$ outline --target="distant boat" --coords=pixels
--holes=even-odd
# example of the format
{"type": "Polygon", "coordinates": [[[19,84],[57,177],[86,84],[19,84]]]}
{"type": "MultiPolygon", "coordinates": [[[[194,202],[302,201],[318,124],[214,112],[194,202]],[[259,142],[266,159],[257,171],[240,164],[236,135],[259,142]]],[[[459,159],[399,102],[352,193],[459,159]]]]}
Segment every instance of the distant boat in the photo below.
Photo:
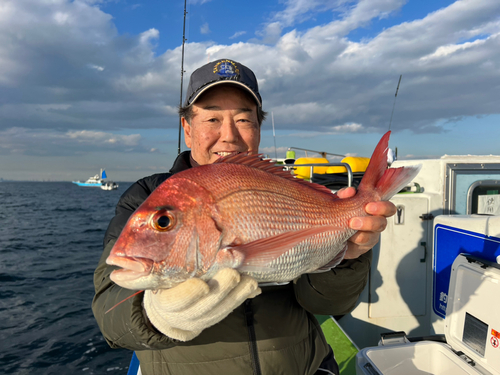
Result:
{"type": "Polygon", "coordinates": [[[103,181],[101,187],[102,190],[115,190],[117,189],[119,185],[116,183],[112,181],[103,181]]]}
{"type": "Polygon", "coordinates": [[[73,181],[73,183],[79,186],[88,187],[99,187],[104,190],[114,190],[118,188],[117,184],[111,181],[104,181],[107,177],[105,170],[101,169],[99,174],[97,174],[84,182],[82,181],[73,181]]]}

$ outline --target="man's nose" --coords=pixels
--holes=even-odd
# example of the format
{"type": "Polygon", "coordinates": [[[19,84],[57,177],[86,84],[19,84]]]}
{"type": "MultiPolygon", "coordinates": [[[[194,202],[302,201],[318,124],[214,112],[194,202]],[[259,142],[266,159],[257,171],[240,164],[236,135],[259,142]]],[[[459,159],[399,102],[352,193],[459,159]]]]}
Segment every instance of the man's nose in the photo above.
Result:
{"type": "Polygon", "coordinates": [[[220,137],[221,141],[232,143],[234,143],[238,141],[239,137],[239,132],[233,119],[224,119],[220,131],[220,137]]]}

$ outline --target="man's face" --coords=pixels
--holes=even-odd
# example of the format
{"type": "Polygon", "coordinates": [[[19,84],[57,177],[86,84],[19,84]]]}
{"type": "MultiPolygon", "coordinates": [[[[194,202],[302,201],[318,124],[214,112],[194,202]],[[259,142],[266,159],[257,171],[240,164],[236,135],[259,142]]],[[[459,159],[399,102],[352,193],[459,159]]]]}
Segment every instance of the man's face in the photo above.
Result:
{"type": "Polygon", "coordinates": [[[182,117],[186,145],[190,148],[194,160],[201,165],[213,163],[222,156],[235,152],[244,152],[257,153],[260,140],[260,128],[257,118],[257,104],[239,89],[225,84],[210,89],[193,104],[193,116],[190,124],[182,117]]]}

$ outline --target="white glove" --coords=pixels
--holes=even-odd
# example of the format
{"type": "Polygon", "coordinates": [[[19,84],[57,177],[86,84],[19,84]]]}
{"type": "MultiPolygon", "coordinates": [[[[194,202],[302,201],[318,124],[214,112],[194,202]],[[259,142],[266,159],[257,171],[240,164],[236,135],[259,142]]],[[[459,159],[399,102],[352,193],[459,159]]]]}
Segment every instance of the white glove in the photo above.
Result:
{"type": "Polygon", "coordinates": [[[261,291],[256,280],[249,276],[242,276],[234,269],[227,268],[218,271],[212,279],[207,282],[194,278],[188,280],[170,289],[162,289],[155,293],[149,289],[145,291],[143,305],[147,315],[154,327],[167,336],[182,341],[188,341],[199,335],[202,330],[216,324],[227,316],[247,299],[259,295],[261,291]]]}

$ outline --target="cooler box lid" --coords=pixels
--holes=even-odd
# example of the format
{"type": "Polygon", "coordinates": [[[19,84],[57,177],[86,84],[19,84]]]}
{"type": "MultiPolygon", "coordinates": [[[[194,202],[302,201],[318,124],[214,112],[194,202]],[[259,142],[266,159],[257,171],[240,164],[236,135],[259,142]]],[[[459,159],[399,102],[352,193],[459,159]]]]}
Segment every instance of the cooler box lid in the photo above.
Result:
{"type": "Polygon", "coordinates": [[[460,254],[455,260],[452,267],[445,322],[445,334],[448,344],[456,351],[461,351],[466,355],[491,374],[500,375],[500,265],[465,254],[460,254]]]}

